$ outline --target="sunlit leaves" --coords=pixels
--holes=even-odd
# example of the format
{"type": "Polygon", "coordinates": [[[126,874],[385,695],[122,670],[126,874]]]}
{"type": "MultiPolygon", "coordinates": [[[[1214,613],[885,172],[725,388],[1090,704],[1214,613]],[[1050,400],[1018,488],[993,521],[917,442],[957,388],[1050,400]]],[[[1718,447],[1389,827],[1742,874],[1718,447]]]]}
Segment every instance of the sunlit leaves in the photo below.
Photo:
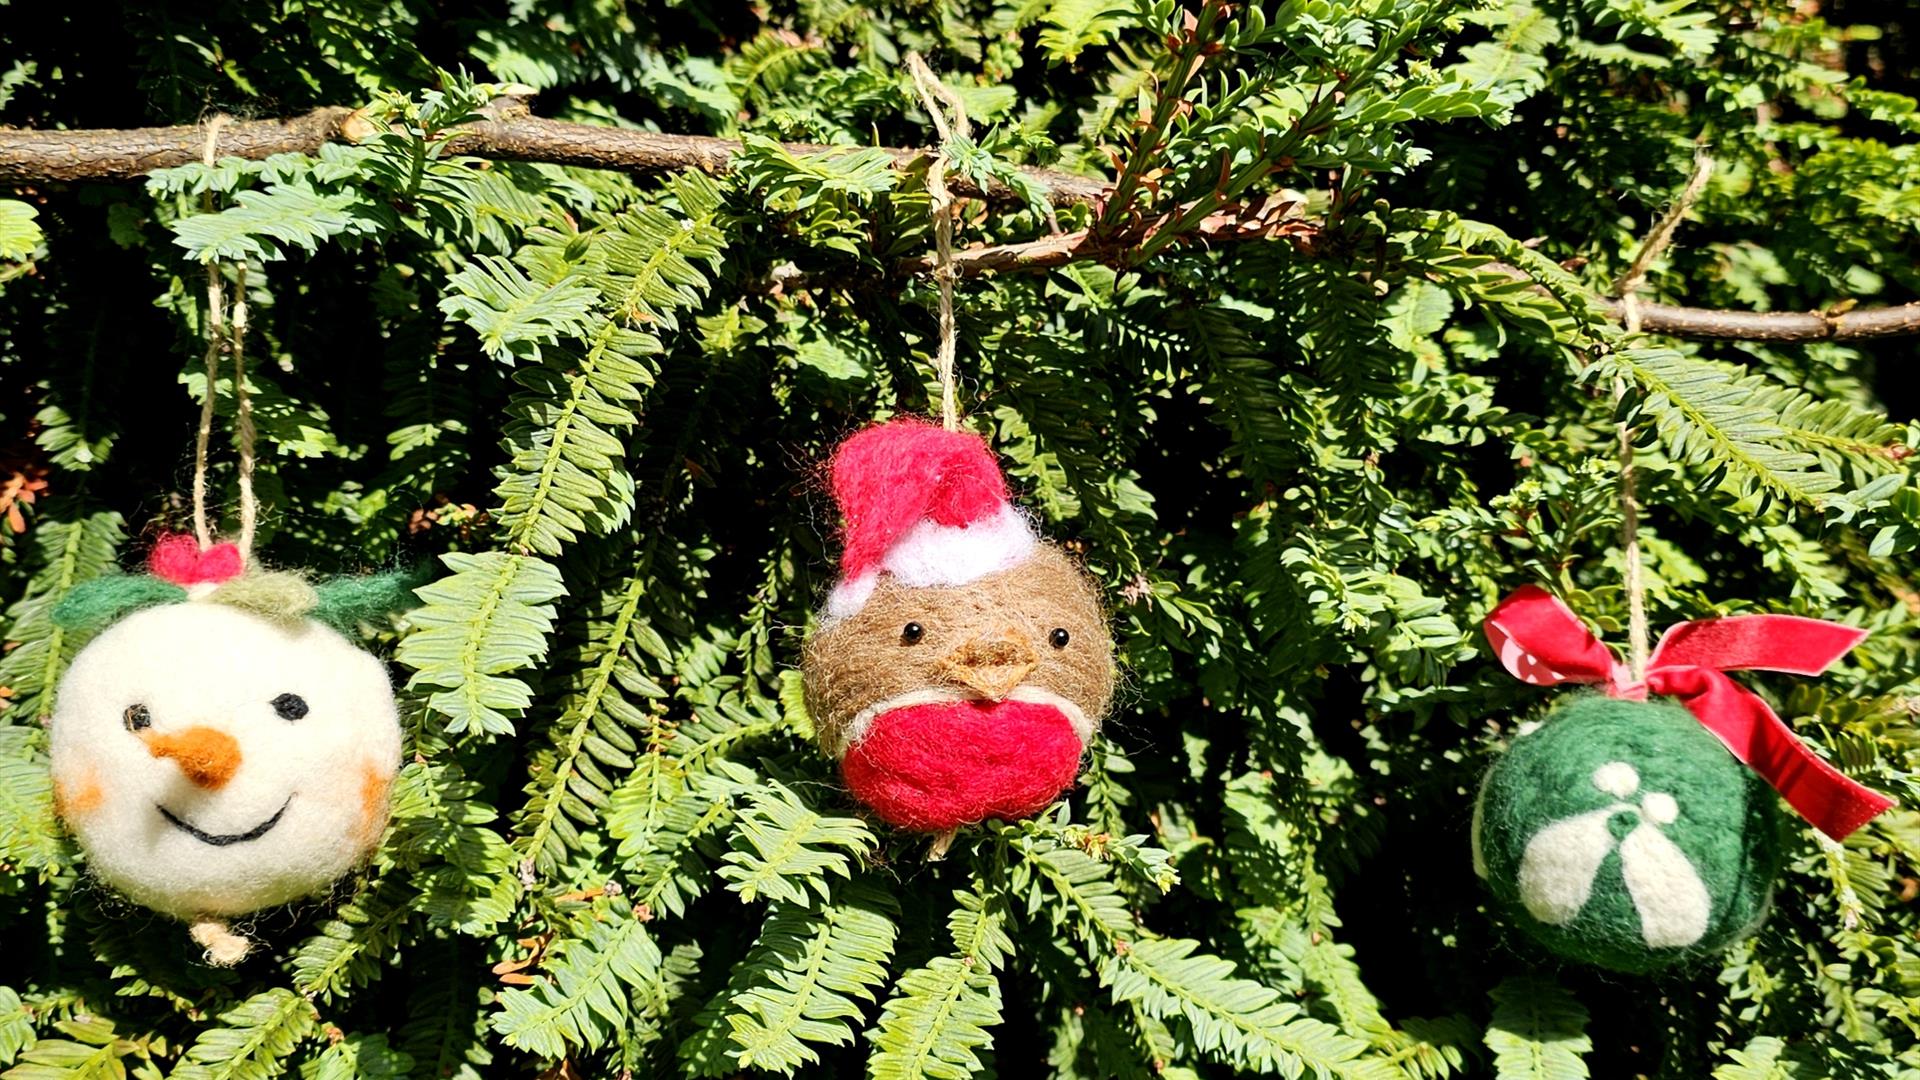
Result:
{"type": "Polygon", "coordinates": [[[1592,1046],[1584,1031],[1589,1015],[1577,1000],[1549,976],[1510,976],[1490,993],[1496,1007],[1484,1040],[1495,1056],[1494,1065],[1501,1080],[1584,1080],[1589,1074],[1582,1057],[1592,1046]]]}
{"type": "Polygon", "coordinates": [[[424,605],[408,616],[416,629],[402,643],[396,658],[415,670],[408,685],[430,689],[428,705],[446,719],[445,731],[455,735],[470,729],[499,736],[513,732],[512,718],[532,703],[532,692],[525,682],[510,675],[544,657],[554,615],[553,602],[566,593],[560,574],[550,564],[527,556],[500,553],[454,554],[442,558],[453,574],[419,590],[424,605]]]}
{"type": "Polygon", "coordinates": [[[219,1026],[206,1028],[185,1053],[185,1063],[171,1074],[181,1080],[267,1080],[282,1073],[295,1046],[312,1032],[318,1019],[313,1004],[286,988],[275,988],[258,993],[219,1016],[219,1026]]]}
{"type": "Polygon", "coordinates": [[[600,1048],[626,1028],[632,1015],[629,995],[659,976],[663,957],[641,920],[613,909],[598,917],[589,918],[582,934],[570,936],[545,965],[545,971],[531,987],[509,991],[500,997],[500,1010],[490,1022],[507,1044],[548,1059],[565,1056],[570,1046],[590,1050],[600,1048]]]}
{"type": "Polygon", "coordinates": [[[17,200],[0,200],[0,260],[19,262],[30,258],[43,240],[43,233],[36,221],[39,212],[30,204],[17,200]]]}
{"type": "Polygon", "coordinates": [[[823,814],[798,798],[786,785],[770,780],[749,795],[750,805],[740,812],[734,849],[728,853],[719,874],[744,902],[764,897],[799,904],[828,896],[830,877],[850,877],[855,859],[871,850],[875,838],[861,819],[823,814]]]}

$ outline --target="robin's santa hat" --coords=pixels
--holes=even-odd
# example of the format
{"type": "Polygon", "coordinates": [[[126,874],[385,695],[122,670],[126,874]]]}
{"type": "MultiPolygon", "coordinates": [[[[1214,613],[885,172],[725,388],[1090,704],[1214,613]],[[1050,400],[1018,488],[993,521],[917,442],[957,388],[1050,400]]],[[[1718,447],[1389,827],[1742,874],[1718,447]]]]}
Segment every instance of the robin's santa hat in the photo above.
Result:
{"type": "Polygon", "coordinates": [[[909,586],[958,586],[1012,567],[1029,558],[1039,543],[1027,519],[1010,504],[1006,482],[992,452],[978,435],[948,430],[911,416],[871,427],[848,438],[835,453],[830,466],[830,484],[845,521],[840,580],[829,595],[825,614],[833,620],[854,615],[865,603],[884,573],[909,586]]]}

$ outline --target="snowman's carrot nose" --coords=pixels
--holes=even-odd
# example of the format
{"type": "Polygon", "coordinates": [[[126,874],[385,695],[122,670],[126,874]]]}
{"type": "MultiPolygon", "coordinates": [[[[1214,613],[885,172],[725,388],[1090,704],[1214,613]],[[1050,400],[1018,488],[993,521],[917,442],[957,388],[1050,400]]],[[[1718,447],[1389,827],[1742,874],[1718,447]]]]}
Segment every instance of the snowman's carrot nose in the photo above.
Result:
{"type": "Polygon", "coordinates": [[[205,726],[197,726],[173,733],[144,733],[142,737],[153,757],[171,758],[192,783],[207,790],[218,790],[230,780],[241,764],[242,756],[238,742],[225,732],[205,726]]]}

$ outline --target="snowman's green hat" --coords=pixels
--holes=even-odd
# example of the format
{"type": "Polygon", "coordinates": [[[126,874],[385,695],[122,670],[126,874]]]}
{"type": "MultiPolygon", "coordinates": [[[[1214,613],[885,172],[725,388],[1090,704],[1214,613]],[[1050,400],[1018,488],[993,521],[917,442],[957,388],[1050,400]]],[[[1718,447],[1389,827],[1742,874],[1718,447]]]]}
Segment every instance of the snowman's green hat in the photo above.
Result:
{"type": "Polygon", "coordinates": [[[280,622],[311,618],[346,633],[363,623],[419,605],[413,591],[428,580],[419,567],[362,575],[346,575],[314,580],[292,571],[268,571],[246,566],[237,547],[226,542],[202,548],[191,535],[169,535],[158,541],[150,552],[146,574],[108,574],[76,585],[53,609],[52,618],[62,629],[98,631],[137,611],[167,604],[195,601],[227,604],[280,622]]]}

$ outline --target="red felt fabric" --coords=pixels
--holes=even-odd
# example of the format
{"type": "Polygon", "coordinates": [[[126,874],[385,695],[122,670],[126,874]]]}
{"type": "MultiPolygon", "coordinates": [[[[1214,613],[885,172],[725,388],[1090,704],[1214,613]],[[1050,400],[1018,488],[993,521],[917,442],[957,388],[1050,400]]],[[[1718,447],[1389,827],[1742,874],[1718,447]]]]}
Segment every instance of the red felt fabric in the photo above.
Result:
{"type": "Polygon", "coordinates": [[[237,547],[231,543],[215,544],[202,551],[194,535],[175,534],[161,537],[149,553],[149,570],[155,576],[179,586],[223,582],[239,575],[243,568],[243,560],[237,547]]]}
{"type": "Polygon", "coordinates": [[[1008,490],[995,457],[980,436],[967,432],[951,432],[918,417],[906,417],[868,428],[843,441],[830,464],[831,487],[846,523],[840,571],[850,579],[877,567],[896,540],[924,518],[945,526],[963,526],[998,512],[1008,501],[1008,490]]]}
{"type": "Polygon", "coordinates": [[[912,830],[938,832],[991,818],[1020,819],[1044,809],[1076,781],[1083,747],[1066,716],[1051,706],[1022,701],[941,703],[907,707],[882,714],[842,760],[842,774],[853,794],[890,824],[912,830]]]}

